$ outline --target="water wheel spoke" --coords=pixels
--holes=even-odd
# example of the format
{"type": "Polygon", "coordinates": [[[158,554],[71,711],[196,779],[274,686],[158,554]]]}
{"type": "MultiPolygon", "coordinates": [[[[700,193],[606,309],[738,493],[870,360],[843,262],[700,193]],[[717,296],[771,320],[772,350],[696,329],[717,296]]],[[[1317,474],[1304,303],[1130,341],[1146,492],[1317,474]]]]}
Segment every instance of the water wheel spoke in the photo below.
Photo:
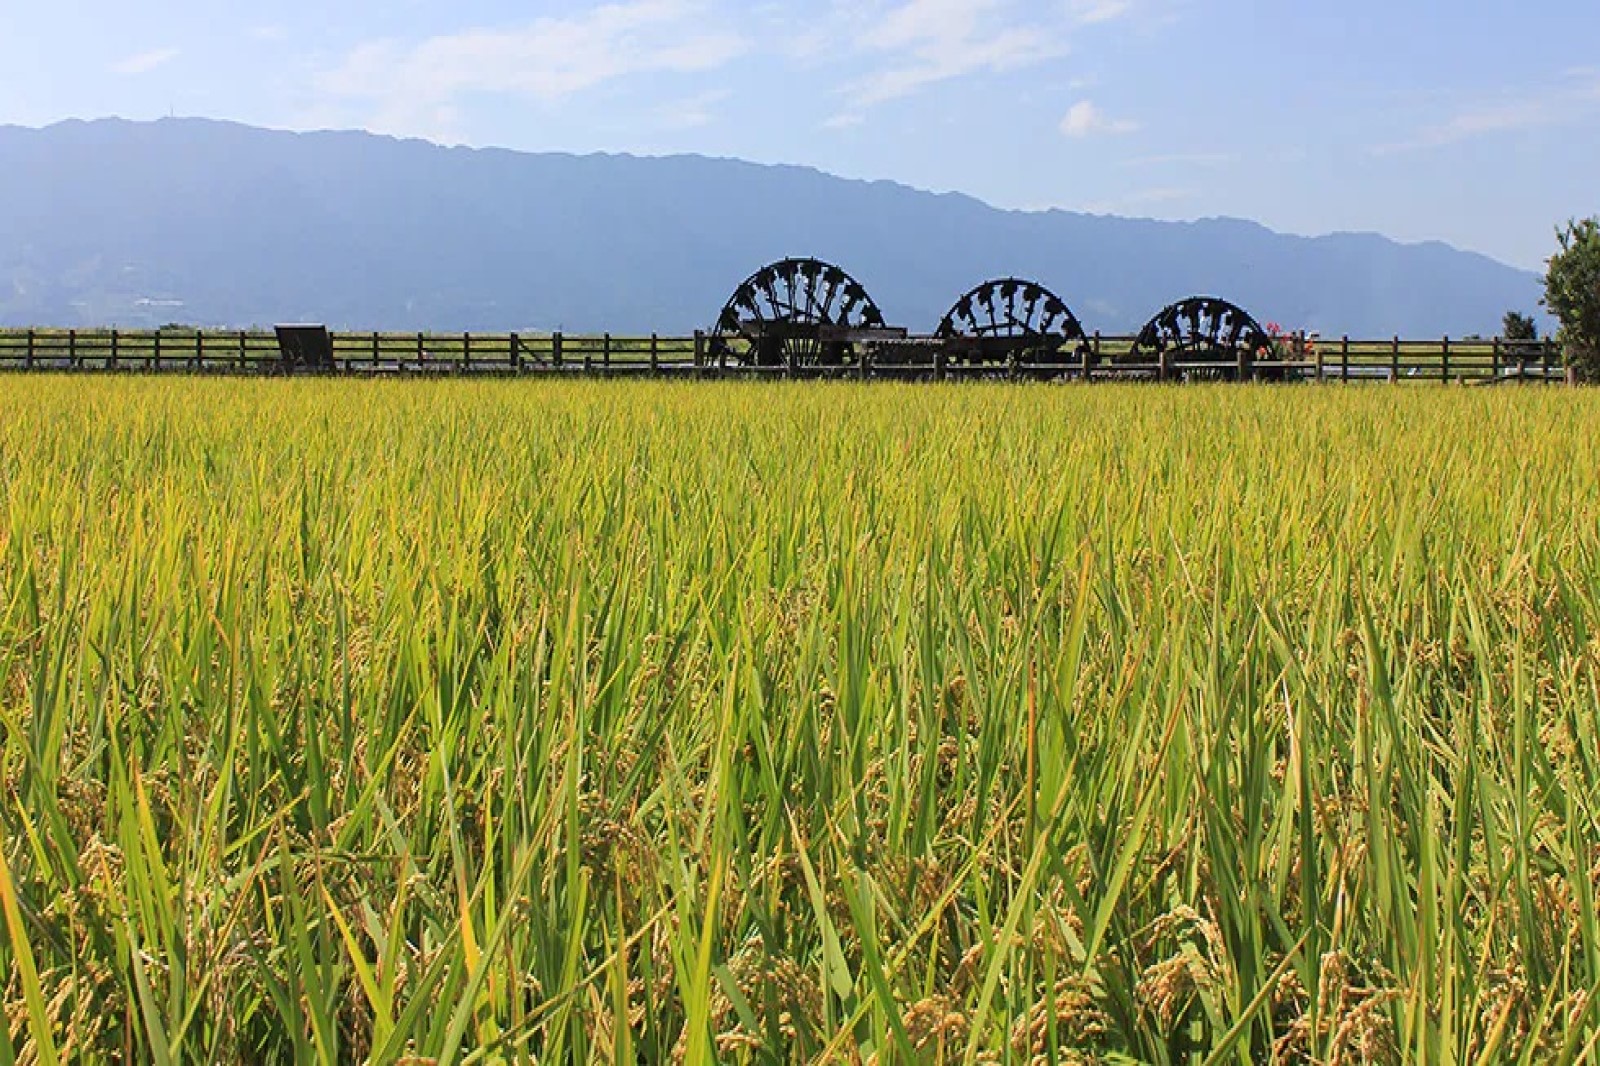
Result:
{"type": "Polygon", "coordinates": [[[937,335],[953,339],[965,338],[972,342],[963,350],[972,362],[997,368],[1016,363],[1034,363],[1047,359],[1061,348],[1086,336],[1081,325],[1064,302],[1038,283],[1015,278],[1004,278],[983,282],[958,300],[938,326],[937,335]]]}
{"type": "Polygon", "coordinates": [[[1238,364],[1241,356],[1260,350],[1255,338],[1265,336],[1265,332],[1247,312],[1226,300],[1209,297],[1193,297],[1171,305],[1155,315],[1139,334],[1129,358],[1138,361],[1170,354],[1179,362],[1214,364],[1218,369],[1209,373],[1228,375],[1238,364]]]}
{"type": "Polygon", "coordinates": [[[883,325],[882,314],[858,282],[837,266],[815,259],[788,259],[765,266],[740,285],[718,319],[712,342],[717,351],[731,351],[735,360],[770,366],[810,367],[849,359],[853,350],[849,343],[823,340],[823,327],[870,328],[883,325]],[[727,342],[736,335],[746,342],[744,349],[735,349],[727,342]]]}

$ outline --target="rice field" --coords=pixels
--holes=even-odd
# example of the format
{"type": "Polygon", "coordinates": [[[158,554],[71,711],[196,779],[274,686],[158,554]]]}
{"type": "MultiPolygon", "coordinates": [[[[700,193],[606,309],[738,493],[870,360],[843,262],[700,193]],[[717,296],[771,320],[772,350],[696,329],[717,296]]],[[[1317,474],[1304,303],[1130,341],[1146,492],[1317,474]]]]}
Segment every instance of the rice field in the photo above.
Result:
{"type": "Polygon", "coordinates": [[[1600,397],[1583,390],[1201,386],[1068,387],[37,378],[7,377],[0,397],[0,1062],[875,1063],[1597,1063],[1600,1051],[1600,397]]]}

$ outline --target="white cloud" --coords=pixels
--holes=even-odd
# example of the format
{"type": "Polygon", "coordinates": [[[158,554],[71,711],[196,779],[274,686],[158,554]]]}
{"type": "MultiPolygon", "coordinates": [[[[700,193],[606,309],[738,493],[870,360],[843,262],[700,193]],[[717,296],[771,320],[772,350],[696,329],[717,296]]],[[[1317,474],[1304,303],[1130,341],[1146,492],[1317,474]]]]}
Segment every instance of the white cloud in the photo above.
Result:
{"type": "Polygon", "coordinates": [[[122,75],[133,76],[148,73],[170,62],[180,55],[180,49],[169,47],[146,51],[129,56],[112,65],[111,72],[122,75]]]}
{"type": "Polygon", "coordinates": [[[714,90],[669,103],[658,109],[657,114],[661,127],[673,130],[687,130],[709,125],[714,121],[717,106],[726,100],[730,94],[724,90],[714,90]]]}
{"type": "Polygon", "coordinates": [[[1469,139],[1486,134],[1522,130],[1548,124],[1557,120],[1556,110],[1550,101],[1533,100],[1483,108],[1458,114],[1445,122],[1422,131],[1418,140],[1424,145],[1443,145],[1469,139]]]}
{"type": "Polygon", "coordinates": [[[844,87],[857,107],[866,107],[909,96],[933,84],[977,73],[1002,73],[1023,69],[1068,53],[1066,27],[1057,19],[1041,19],[1026,6],[1006,0],[903,0],[886,8],[881,4],[858,15],[855,43],[878,68],[844,87]]]}
{"type": "Polygon", "coordinates": [[[1066,137],[1081,138],[1101,134],[1122,134],[1132,132],[1139,127],[1133,121],[1109,119],[1093,102],[1085,100],[1072,105],[1060,124],[1060,130],[1066,137]]]}
{"type": "MultiPolygon", "coordinates": [[[[806,38],[806,55],[851,59],[855,67],[867,71],[847,81],[838,91],[851,99],[847,114],[914,95],[934,85],[977,75],[1004,74],[1032,68],[1070,55],[1075,37],[1111,23],[1133,23],[1153,5],[1149,0],[927,0],[832,0],[831,5],[807,5],[805,24],[791,23],[778,39],[806,38]]],[[[1081,73],[1073,79],[1076,89],[1088,84],[1081,73]]]]}
{"type": "Polygon", "coordinates": [[[464,95],[476,93],[506,94],[551,103],[620,78],[643,73],[697,73],[722,67],[748,47],[739,35],[715,27],[695,0],[630,0],[607,4],[567,18],[542,18],[521,27],[469,29],[409,44],[391,40],[369,42],[354,49],[338,67],[321,75],[318,86],[330,96],[377,105],[371,125],[392,132],[416,132],[416,126],[433,124],[464,95]]]}
{"type": "MultiPolygon", "coordinates": [[[[1031,70],[1069,55],[1077,37],[1114,22],[1134,26],[1159,0],[818,0],[801,8],[786,0],[757,0],[749,7],[731,8],[722,0],[610,0],[599,6],[516,25],[462,29],[428,38],[371,40],[353,49],[315,81],[320,108],[343,126],[352,122],[382,132],[460,140],[459,115],[473,113],[473,97],[492,93],[548,104],[636,75],[706,74],[759,47],[774,82],[790,78],[798,101],[816,86],[833,99],[831,111],[811,120],[827,130],[841,130],[862,124],[876,106],[913,96],[942,83],[1031,70]]],[[[674,105],[670,81],[659,79],[663,92],[653,113],[665,127],[688,128],[711,121],[710,108],[674,105]]],[[[1053,67],[1041,88],[1051,91],[1084,73],[1053,67]]],[[[1132,124],[1102,121],[1092,132],[1119,132],[1132,124]]],[[[702,80],[677,87],[690,95],[709,86],[702,80]]]]}
{"type": "Polygon", "coordinates": [[[1569,71],[1565,83],[1536,92],[1479,104],[1422,129],[1403,141],[1376,146],[1372,151],[1379,155],[1446,146],[1481,137],[1569,124],[1587,118],[1600,110],[1600,74],[1586,70],[1569,71]]]}
{"type": "Polygon", "coordinates": [[[1091,214],[1127,214],[1143,210],[1158,209],[1163,205],[1168,205],[1194,199],[1198,194],[1197,190],[1184,187],[1168,186],[1133,191],[1111,200],[1099,201],[1084,205],[1081,209],[1091,214]]]}
{"type": "Polygon", "coordinates": [[[1120,165],[1131,168],[1151,167],[1156,168],[1211,168],[1229,165],[1238,161],[1238,156],[1232,153],[1214,152],[1175,152],[1132,157],[1121,160],[1120,165]]]}
{"type": "Polygon", "coordinates": [[[1143,205],[1169,203],[1189,199],[1196,195],[1196,191],[1189,188],[1168,186],[1136,191],[1123,197],[1120,202],[1126,205],[1143,205]]]}
{"type": "Polygon", "coordinates": [[[1081,25],[1094,25],[1113,21],[1122,18],[1130,12],[1133,6],[1130,0],[1077,0],[1074,5],[1074,20],[1081,25]]]}

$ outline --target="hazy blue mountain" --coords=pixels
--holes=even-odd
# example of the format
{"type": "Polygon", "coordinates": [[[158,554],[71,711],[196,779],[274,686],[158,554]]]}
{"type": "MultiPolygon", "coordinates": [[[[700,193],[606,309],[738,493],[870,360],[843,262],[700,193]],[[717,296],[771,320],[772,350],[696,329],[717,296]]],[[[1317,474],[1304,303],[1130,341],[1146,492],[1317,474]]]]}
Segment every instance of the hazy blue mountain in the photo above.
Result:
{"type": "Polygon", "coordinates": [[[710,324],[737,283],[766,260],[809,254],[837,262],[861,280],[892,323],[928,331],[961,293],[987,277],[1013,274],[1036,278],[1065,298],[1090,330],[1129,332],[1174,298],[1197,293],[1224,295],[1285,326],[1365,336],[1493,333],[1506,309],[1537,310],[1537,276],[1439,243],[1402,245],[1374,235],[1287,237],[1246,221],[1159,222],[1069,213],[1000,211],[966,196],[929,194],[893,183],[847,181],[809,169],[694,157],[573,156],[446,148],[359,133],[290,134],[203,120],[107,121],[63,123],[43,130],[0,127],[0,324],[139,325],[172,321],[237,326],[309,319],[349,328],[679,332],[710,324]]]}

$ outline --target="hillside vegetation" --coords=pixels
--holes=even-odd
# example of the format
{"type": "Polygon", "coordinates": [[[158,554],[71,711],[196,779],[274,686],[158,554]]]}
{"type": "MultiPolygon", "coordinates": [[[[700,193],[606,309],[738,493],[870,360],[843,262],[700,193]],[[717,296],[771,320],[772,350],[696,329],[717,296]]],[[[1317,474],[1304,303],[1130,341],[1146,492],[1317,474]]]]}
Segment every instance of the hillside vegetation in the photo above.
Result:
{"type": "Polygon", "coordinates": [[[711,326],[738,283],[765,263],[790,256],[817,256],[837,263],[862,282],[893,324],[930,332],[961,295],[988,277],[1031,276],[1064,298],[1091,331],[1134,333],[1167,303],[1199,293],[1223,296],[1284,327],[1369,338],[1493,335],[1505,309],[1538,307],[1539,277],[1439,243],[1404,245],[1371,234],[1291,237],[1236,218],[1170,222],[1071,213],[1001,211],[963,195],[936,195],[887,182],[848,181],[809,169],[690,157],[576,156],[456,149],[359,133],[294,134],[199,120],[109,121],[0,131],[0,326],[152,327],[171,320],[215,328],[317,320],[345,329],[684,333],[711,326]]]}

